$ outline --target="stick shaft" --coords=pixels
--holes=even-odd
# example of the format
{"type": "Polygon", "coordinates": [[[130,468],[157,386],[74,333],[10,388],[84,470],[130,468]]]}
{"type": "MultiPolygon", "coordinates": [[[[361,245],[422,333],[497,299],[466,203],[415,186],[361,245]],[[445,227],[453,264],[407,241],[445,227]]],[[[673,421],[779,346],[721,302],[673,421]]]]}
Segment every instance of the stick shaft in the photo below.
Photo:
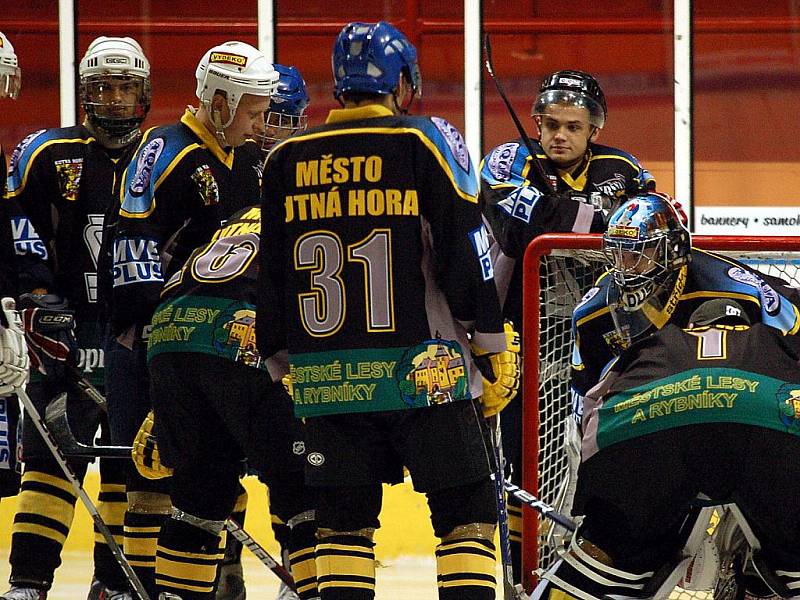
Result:
{"type": "Polygon", "coordinates": [[[133,590],[141,600],[151,600],[143,585],[100,515],[96,507],[84,490],[80,482],[42,420],[41,416],[30,398],[24,389],[19,388],[14,391],[22,402],[25,410],[69,482],[91,516],[94,524],[103,536],[109,548],[122,569],[133,590]]]}

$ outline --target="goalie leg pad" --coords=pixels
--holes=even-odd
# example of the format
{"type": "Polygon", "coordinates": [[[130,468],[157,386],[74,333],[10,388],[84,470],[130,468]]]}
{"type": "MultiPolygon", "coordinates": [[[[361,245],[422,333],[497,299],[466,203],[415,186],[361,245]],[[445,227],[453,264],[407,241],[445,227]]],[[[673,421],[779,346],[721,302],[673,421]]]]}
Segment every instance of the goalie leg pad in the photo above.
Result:
{"type": "Polygon", "coordinates": [[[568,552],[543,574],[532,596],[532,600],[537,600],[574,598],[582,600],[594,600],[611,595],[620,600],[646,598],[652,597],[646,590],[654,572],[636,573],[627,572],[613,567],[610,559],[603,551],[584,539],[576,536],[571,542],[568,552]]]}

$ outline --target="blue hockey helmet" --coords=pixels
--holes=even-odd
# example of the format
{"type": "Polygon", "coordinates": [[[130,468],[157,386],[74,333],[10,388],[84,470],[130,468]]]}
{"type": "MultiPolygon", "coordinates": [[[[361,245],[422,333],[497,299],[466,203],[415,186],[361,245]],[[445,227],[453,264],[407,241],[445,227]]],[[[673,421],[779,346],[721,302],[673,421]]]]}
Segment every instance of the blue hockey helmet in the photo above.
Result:
{"type": "Polygon", "coordinates": [[[349,92],[384,95],[393,94],[396,90],[402,72],[412,88],[412,97],[421,95],[421,77],[418,66],[416,49],[400,31],[387,22],[380,21],[375,23],[352,22],[345,26],[337,37],[333,50],[332,65],[335,84],[334,97],[341,101],[342,96],[349,92]]]}
{"type": "Polygon", "coordinates": [[[678,271],[691,260],[691,238],[689,232],[682,223],[670,197],[659,192],[644,192],[623,202],[611,216],[603,240],[603,251],[620,294],[619,301],[625,311],[635,311],[659,293],[678,271]]]}
{"type": "Polygon", "coordinates": [[[309,102],[305,82],[300,72],[296,67],[274,64],[274,68],[279,74],[277,90],[272,95],[269,109],[265,112],[265,134],[256,136],[263,151],[268,151],[279,141],[307,128],[307,116],[306,112],[309,102]]]}

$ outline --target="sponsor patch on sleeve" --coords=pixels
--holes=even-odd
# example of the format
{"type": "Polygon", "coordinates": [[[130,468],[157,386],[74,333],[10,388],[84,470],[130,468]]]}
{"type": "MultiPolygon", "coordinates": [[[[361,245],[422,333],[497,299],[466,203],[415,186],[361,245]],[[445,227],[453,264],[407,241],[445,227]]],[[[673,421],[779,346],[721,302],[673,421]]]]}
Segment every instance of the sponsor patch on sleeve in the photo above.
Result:
{"type": "Polygon", "coordinates": [[[483,223],[478,228],[469,232],[470,241],[479,260],[481,268],[482,277],[484,281],[492,280],[494,275],[493,270],[493,265],[491,260],[489,251],[490,247],[488,231],[483,223]]]}
{"type": "Polygon", "coordinates": [[[439,117],[430,117],[431,120],[443,136],[459,166],[466,172],[470,173],[470,159],[466,143],[460,132],[446,120],[439,117]]]}
{"type": "Polygon", "coordinates": [[[21,158],[25,151],[31,144],[34,140],[46,131],[45,129],[40,129],[40,130],[33,132],[24,138],[16,147],[12,153],[10,160],[9,173],[10,178],[16,173],[21,158]]]}
{"type": "Polygon", "coordinates": [[[30,221],[27,217],[18,217],[14,216],[11,221],[15,252],[18,255],[31,255],[39,257],[43,260],[47,260],[48,256],[47,248],[30,221]]]}
{"type": "Polygon", "coordinates": [[[142,194],[149,186],[155,164],[164,148],[165,143],[163,138],[158,137],[152,140],[139,152],[136,162],[136,171],[129,187],[129,192],[133,195],[138,196],[142,194]]]}
{"type": "Polygon", "coordinates": [[[511,216],[529,224],[532,214],[533,208],[542,194],[537,188],[530,186],[528,187],[521,187],[516,189],[504,199],[498,202],[498,206],[505,212],[511,216]]]}
{"type": "Polygon", "coordinates": [[[489,171],[494,178],[499,181],[507,181],[511,178],[512,166],[520,146],[520,144],[515,142],[509,142],[496,147],[488,156],[485,163],[489,171]]]}

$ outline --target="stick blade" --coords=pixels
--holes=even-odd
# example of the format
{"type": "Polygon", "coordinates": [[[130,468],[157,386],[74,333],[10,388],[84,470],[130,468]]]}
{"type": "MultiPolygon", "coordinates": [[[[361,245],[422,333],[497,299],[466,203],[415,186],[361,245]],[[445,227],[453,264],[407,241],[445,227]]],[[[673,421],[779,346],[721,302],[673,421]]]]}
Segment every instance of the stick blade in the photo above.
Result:
{"type": "Polygon", "coordinates": [[[46,408],[44,420],[48,430],[61,451],[65,456],[82,457],[131,458],[131,448],[122,446],[91,446],[80,443],[74,436],[69,425],[67,414],[67,392],[62,392],[51,401],[46,408]]]}

